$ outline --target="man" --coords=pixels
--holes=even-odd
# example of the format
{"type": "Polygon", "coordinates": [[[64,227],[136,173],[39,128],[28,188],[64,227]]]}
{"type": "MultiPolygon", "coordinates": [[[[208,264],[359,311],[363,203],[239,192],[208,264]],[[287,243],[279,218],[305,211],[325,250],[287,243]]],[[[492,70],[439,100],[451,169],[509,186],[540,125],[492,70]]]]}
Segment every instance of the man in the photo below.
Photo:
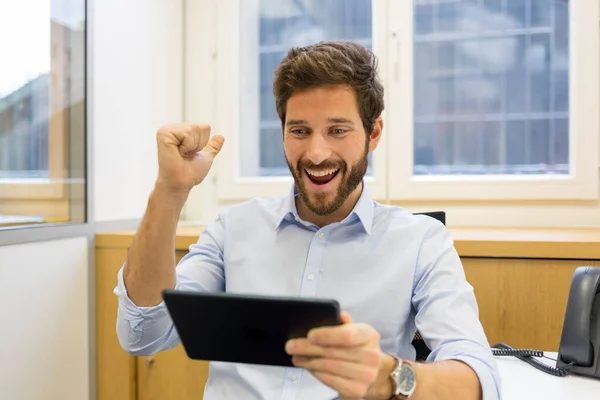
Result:
{"type": "Polygon", "coordinates": [[[212,362],[204,399],[342,399],[499,399],[500,383],[496,365],[479,320],[476,301],[448,232],[442,224],[429,217],[413,215],[399,207],[380,205],[371,199],[362,180],[367,170],[367,154],[377,148],[382,134],[383,88],[377,76],[375,56],[362,46],[345,42],[327,42],[290,50],[275,72],[274,93],[283,133],[284,154],[295,182],[289,194],[278,198],[252,200],[225,209],[175,268],[174,243],[177,221],[191,188],[202,182],[225,141],[222,136],[211,136],[207,125],[179,125],[162,127],[157,134],[159,174],[145,215],[132,244],[127,261],[119,273],[116,293],[119,297],[118,334],[122,346],[132,354],[147,355],[173,347],[180,342],[160,296],[164,288],[335,298],[342,304],[344,325],[315,329],[304,338],[289,341],[286,346],[296,368],[212,362]],[[417,328],[432,351],[427,363],[414,363],[415,352],[411,342],[417,328]]]}

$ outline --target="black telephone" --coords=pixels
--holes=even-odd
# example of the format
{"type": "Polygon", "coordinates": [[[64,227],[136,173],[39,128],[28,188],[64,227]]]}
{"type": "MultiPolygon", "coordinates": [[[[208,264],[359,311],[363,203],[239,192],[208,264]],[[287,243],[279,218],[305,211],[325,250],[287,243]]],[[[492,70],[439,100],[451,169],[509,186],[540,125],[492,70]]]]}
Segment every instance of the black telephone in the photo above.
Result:
{"type": "Polygon", "coordinates": [[[552,367],[533,358],[543,356],[543,352],[535,350],[523,349],[515,349],[503,343],[498,343],[493,346],[492,351],[494,355],[514,356],[545,372],[558,376],[565,376],[569,374],[583,375],[600,379],[600,268],[585,266],[577,268],[573,274],[565,316],[556,367],[552,367]]]}

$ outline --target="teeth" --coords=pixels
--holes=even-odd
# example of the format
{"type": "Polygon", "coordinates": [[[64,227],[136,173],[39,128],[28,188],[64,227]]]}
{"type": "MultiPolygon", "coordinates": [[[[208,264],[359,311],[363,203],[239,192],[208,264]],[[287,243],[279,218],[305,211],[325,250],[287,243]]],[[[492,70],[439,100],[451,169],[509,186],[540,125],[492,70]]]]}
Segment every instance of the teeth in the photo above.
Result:
{"type": "Polygon", "coordinates": [[[309,174],[313,176],[320,177],[336,173],[339,169],[333,169],[320,171],[314,170],[305,169],[307,170],[305,171],[309,174]]]}

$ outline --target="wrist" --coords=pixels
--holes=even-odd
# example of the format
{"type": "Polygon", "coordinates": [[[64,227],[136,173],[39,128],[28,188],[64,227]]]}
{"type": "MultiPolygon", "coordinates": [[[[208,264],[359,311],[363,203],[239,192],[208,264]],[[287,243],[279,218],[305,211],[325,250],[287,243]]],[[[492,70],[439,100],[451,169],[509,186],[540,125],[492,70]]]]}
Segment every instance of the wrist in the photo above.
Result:
{"type": "Polygon", "coordinates": [[[395,367],[396,361],[391,355],[385,354],[381,364],[379,373],[377,378],[370,388],[365,397],[368,400],[389,400],[393,395],[393,389],[390,377],[395,367]]]}
{"type": "Polygon", "coordinates": [[[167,201],[172,203],[179,204],[183,205],[186,201],[190,193],[191,189],[175,189],[170,186],[160,178],[156,180],[153,190],[151,194],[153,197],[158,198],[162,201],[167,201]]]}

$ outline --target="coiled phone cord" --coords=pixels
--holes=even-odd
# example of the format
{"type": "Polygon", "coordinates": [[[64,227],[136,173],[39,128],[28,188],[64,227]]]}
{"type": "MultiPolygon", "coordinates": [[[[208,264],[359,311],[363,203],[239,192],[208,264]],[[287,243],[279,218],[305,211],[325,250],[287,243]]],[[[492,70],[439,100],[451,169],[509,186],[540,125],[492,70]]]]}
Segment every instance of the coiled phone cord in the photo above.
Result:
{"type": "Polygon", "coordinates": [[[504,356],[514,356],[519,359],[546,373],[556,376],[562,377],[566,376],[570,373],[569,370],[573,363],[567,364],[566,366],[559,368],[548,365],[532,357],[543,357],[543,353],[542,351],[527,349],[516,349],[504,343],[498,343],[491,347],[493,355],[504,356]]]}
{"type": "Polygon", "coordinates": [[[492,348],[493,355],[498,356],[510,356],[539,357],[543,357],[543,352],[538,350],[529,349],[497,348],[492,348]]]}

